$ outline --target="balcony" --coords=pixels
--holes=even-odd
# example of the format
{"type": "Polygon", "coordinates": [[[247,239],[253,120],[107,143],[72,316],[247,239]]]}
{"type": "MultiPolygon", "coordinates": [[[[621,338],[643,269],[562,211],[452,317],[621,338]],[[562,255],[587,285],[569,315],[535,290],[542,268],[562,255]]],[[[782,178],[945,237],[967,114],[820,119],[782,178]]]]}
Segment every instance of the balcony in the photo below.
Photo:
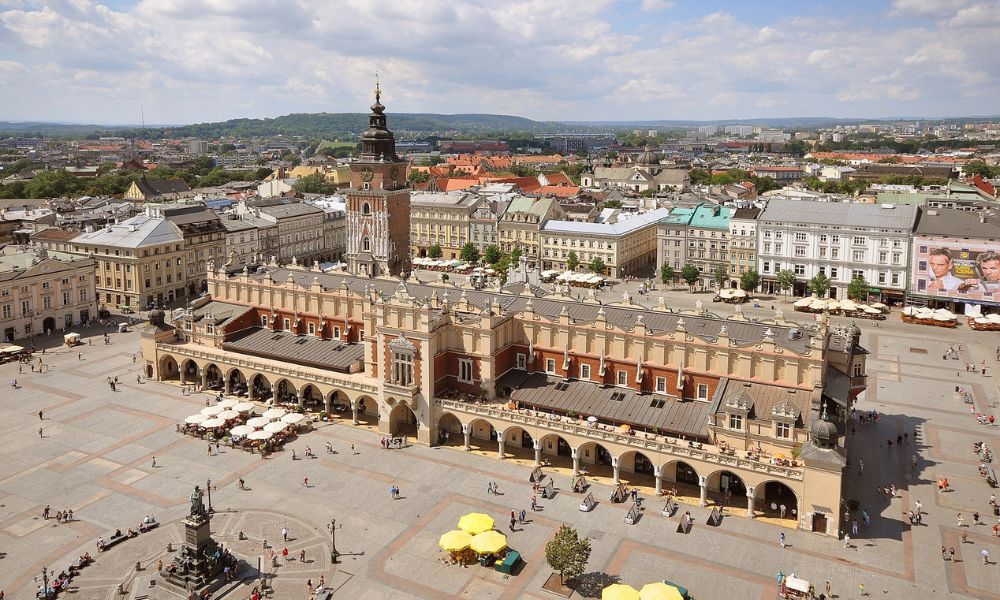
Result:
{"type": "Polygon", "coordinates": [[[612,442],[636,449],[671,455],[682,459],[686,458],[798,480],[803,478],[801,467],[786,467],[723,453],[717,446],[706,444],[693,445],[688,441],[668,436],[639,432],[632,435],[622,433],[615,428],[607,429],[596,423],[592,426],[584,425],[577,419],[523,409],[510,408],[511,404],[506,402],[477,402],[435,398],[434,403],[450,411],[507,421],[512,424],[533,426],[549,430],[554,433],[563,432],[602,442],[612,442]]]}

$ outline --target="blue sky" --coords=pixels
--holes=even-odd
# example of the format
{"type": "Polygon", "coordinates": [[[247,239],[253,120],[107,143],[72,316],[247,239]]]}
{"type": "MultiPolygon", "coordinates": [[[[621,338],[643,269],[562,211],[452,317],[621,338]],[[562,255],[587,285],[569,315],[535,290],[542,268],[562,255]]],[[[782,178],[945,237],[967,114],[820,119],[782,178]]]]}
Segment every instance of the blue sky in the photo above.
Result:
{"type": "Polygon", "coordinates": [[[358,0],[49,0],[0,0],[0,120],[37,120],[112,123],[138,123],[141,105],[148,123],[188,123],[243,117],[271,117],[296,112],[360,112],[368,107],[375,69],[381,72],[389,112],[502,113],[549,120],[728,119],[793,116],[873,117],[1000,114],[1000,61],[993,60],[1000,40],[1000,0],[689,1],[685,0],[409,0],[401,2],[358,0]]]}

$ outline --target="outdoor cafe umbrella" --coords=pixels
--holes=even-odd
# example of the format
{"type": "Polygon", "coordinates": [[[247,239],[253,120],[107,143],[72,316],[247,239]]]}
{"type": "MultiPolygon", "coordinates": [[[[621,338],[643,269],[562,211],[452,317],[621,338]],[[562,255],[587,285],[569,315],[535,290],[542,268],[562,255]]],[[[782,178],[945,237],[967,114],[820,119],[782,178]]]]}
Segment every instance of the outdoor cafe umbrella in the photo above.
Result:
{"type": "Polygon", "coordinates": [[[684,600],[683,596],[677,588],[662,581],[644,585],[639,592],[639,596],[640,600],[684,600]]]}
{"type": "Polygon", "coordinates": [[[242,413],[251,411],[256,405],[251,402],[239,402],[232,407],[232,410],[242,413]]]}
{"type": "Polygon", "coordinates": [[[279,419],[284,416],[287,412],[286,410],[279,408],[272,408],[265,411],[262,416],[270,420],[274,420],[279,419]]]}
{"type": "Polygon", "coordinates": [[[588,422],[594,423],[598,422],[598,418],[595,416],[589,416],[587,419],[588,422]]]}
{"type": "Polygon", "coordinates": [[[254,428],[261,428],[270,423],[270,420],[264,417],[255,417],[248,420],[247,425],[254,428]]]}
{"type": "Polygon", "coordinates": [[[216,405],[225,409],[229,409],[235,406],[239,402],[234,399],[225,399],[216,405]]]}
{"type": "Polygon", "coordinates": [[[487,530],[472,537],[470,546],[475,553],[479,554],[495,554],[507,547],[506,536],[503,534],[494,530],[487,530]]]}
{"type": "Polygon", "coordinates": [[[245,436],[255,431],[255,429],[248,425],[241,425],[234,427],[230,430],[230,434],[234,436],[245,436]]]}
{"type": "Polygon", "coordinates": [[[201,414],[209,416],[215,416],[224,411],[223,407],[217,406],[209,406],[201,410],[201,414]]]}
{"type": "Polygon", "coordinates": [[[453,530],[441,535],[439,539],[439,546],[443,549],[449,552],[454,552],[462,550],[469,547],[472,541],[472,536],[465,531],[457,530],[453,530]]]}
{"type": "Polygon", "coordinates": [[[198,414],[189,416],[185,419],[185,423],[190,424],[199,424],[209,419],[209,416],[202,414],[198,414]]]}
{"type": "Polygon", "coordinates": [[[493,518],[486,514],[482,513],[468,513],[460,518],[458,525],[459,529],[474,535],[490,530],[494,527],[495,522],[493,518]]]}
{"type": "Polygon", "coordinates": [[[603,588],[601,596],[602,600],[640,600],[639,592],[630,585],[616,583],[603,588]]]}
{"type": "Polygon", "coordinates": [[[305,415],[297,413],[290,413],[281,417],[280,421],[289,424],[295,424],[300,422],[305,419],[305,415]]]}
{"type": "Polygon", "coordinates": [[[204,421],[200,424],[201,427],[206,428],[214,428],[223,426],[226,422],[222,419],[218,418],[212,418],[204,421]]]}
{"type": "Polygon", "coordinates": [[[287,424],[280,421],[275,421],[265,425],[262,430],[273,433],[278,433],[284,430],[287,426],[287,424]]]}
{"type": "Polygon", "coordinates": [[[239,412],[232,410],[224,410],[216,416],[221,419],[226,420],[232,419],[237,417],[241,414],[239,412]]]}
{"type": "Polygon", "coordinates": [[[270,432],[264,431],[254,431],[247,435],[247,439],[252,440],[266,440],[272,437],[274,434],[270,432]]]}

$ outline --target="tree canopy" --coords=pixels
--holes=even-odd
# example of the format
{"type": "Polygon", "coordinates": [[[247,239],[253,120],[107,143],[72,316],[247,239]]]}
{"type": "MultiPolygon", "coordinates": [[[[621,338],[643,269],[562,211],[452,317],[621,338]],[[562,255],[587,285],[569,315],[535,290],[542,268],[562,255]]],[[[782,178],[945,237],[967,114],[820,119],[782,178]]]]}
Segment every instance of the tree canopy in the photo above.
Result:
{"type": "Polygon", "coordinates": [[[576,530],[562,524],[552,540],[545,545],[546,563],[560,575],[560,582],[564,583],[566,579],[572,579],[582,574],[586,568],[591,552],[590,544],[588,538],[580,538],[576,530]]]}
{"type": "Polygon", "coordinates": [[[778,286],[781,291],[786,293],[793,288],[796,278],[795,273],[790,270],[787,269],[776,272],[776,278],[778,286]]]}
{"type": "Polygon", "coordinates": [[[660,276],[663,284],[667,284],[671,283],[675,279],[676,275],[675,271],[673,267],[667,263],[664,263],[661,267],[660,272],[660,276]]]}
{"type": "Polygon", "coordinates": [[[696,266],[688,264],[683,266],[681,270],[681,278],[686,282],[689,287],[693,287],[700,277],[700,270],[696,266]]]}
{"type": "Polygon", "coordinates": [[[740,277],[740,283],[741,287],[744,291],[751,292],[757,289],[760,284],[760,275],[756,270],[750,269],[742,274],[740,277]]]}

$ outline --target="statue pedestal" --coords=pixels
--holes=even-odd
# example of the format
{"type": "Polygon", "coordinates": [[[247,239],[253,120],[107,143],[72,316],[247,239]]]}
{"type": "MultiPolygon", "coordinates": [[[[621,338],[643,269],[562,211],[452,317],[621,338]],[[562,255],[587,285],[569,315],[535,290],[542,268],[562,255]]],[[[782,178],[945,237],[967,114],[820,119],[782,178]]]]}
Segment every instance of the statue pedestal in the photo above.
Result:
{"type": "Polygon", "coordinates": [[[211,537],[210,518],[207,514],[193,514],[184,519],[184,541],[179,553],[174,557],[172,563],[176,568],[161,573],[166,585],[176,587],[186,591],[198,591],[213,584],[214,581],[220,580],[224,566],[221,561],[221,552],[218,545],[211,537]]]}

